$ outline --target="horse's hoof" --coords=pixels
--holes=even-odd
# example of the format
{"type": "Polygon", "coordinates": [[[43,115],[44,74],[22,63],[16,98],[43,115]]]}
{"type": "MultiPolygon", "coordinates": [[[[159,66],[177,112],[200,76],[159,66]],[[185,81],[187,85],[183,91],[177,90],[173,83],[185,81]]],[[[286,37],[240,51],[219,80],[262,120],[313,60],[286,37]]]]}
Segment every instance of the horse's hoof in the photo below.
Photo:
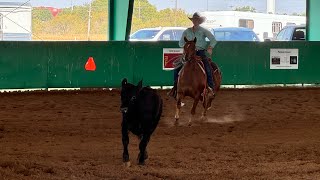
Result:
{"type": "Polygon", "coordinates": [[[145,165],[145,162],[138,162],[138,165],[143,166],[145,165]]]}
{"type": "Polygon", "coordinates": [[[148,153],[146,152],[144,156],[144,159],[147,160],[148,158],[148,153]]]}
{"type": "Polygon", "coordinates": [[[201,118],[201,121],[207,121],[207,117],[205,116],[201,116],[200,120],[201,118]]]}
{"type": "Polygon", "coordinates": [[[141,155],[142,157],[141,153],[138,154],[138,158],[137,159],[138,165],[145,165],[145,160],[149,159],[148,158],[148,154],[149,153],[145,152],[142,159],[141,155]]]}
{"type": "Polygon", "coordinates": [[[181,102],[181,107],[185,106],[185,103],[181,102]]]}
{"type": "Polygon", "coordinates": [[[175,126],[179,126],[179,120],[178,122],[177,118],[174,124],[175,126]]]}
{"type": "Polygon", "coordinates": [[[124,162],[124,166],[126,167],[130,167],[131,165],[130,161],[126,162],[124,162]]]}
{"type": "Polygon", "coordinates": [[[191,121],[190,123],[189,121],[188,126],[191,127],[192,125],[191,121]]]}

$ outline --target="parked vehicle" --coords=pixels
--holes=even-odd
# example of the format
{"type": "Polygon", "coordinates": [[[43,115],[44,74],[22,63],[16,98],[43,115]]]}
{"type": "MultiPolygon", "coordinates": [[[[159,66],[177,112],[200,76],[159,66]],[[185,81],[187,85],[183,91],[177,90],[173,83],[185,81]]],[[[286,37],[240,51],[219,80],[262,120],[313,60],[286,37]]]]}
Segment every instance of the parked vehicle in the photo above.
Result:
{"type": "Polygon", "coordinates": [[[30,3],[20,2],[0,2],[0,41],[28,41],[32,40],[32,7],[30,3]]]}
{"type": "Polygon", "coordinates": [[[260,40],[253,30],[248,28],[238,27],[226,27],[224,28],[215,28],[211,29],[211,31],[214,35],[217,41],[260,41],[260,40]]]}
{"type": "Polygon", "coordinates": [[[147,28],[141,29],[137,31],[131,35],[129,40],[132,41],[179,41],[183,33],[183,31],[187,28],[181,27],[159,27],[155,28],[147,28]]]}
{"type": "Polygon", "coordinates": [[[261,13],[248,12],[232,11],[206,11],[201,13],[206,17],[206,21],[203,24],[203,26],[208,28],[227,27],[243,27],[252,29],[256,33],[260,40],[264,41],[266,39],[274,39],[276,36],[284,26],[293,25],[299,25],[306,24],[306,16],[298,16],[284,15],[261,13]]]}
{"type": "Polygon", "coordinates": [[[287,26],[282,29],[277,35],[275,39],[275,41],[302,41],[306,40],[305,36],[306,32],[306,26],[304,25],[301,25],[297,26],[287,26]]]}

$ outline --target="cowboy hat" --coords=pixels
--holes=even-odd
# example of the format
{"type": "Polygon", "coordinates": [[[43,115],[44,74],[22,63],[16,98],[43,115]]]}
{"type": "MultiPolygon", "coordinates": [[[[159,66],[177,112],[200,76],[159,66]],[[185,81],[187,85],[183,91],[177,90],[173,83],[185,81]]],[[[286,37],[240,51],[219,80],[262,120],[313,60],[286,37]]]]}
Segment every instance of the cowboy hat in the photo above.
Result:
{"type": "Polygon", "coordinates": [[[201,15],[199,12],[195,12],[191,18],[190,17],[188,18],[192,21],[195,17],[195,19],[200,19],[200,24],[202,24],[206,19],[206,17],[202,16],[201,15]]]}

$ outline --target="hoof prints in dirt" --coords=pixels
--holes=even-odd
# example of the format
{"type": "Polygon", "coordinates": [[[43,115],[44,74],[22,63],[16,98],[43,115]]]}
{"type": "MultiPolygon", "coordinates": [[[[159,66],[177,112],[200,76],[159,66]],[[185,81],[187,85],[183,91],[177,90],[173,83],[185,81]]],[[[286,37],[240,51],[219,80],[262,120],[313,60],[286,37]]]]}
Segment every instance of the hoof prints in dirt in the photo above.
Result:
{"type": "Polygon", "coordinates": [[[44,173],[49,174],[54,174],[56,173],[53,167],[50,167],[42,165],[36,163],[28,162],[21,162],[6,160],[0,160],[0,168],[3,170],[7,170],[15,172],[16,174],[20,174],[24,176],[30,176],[36,174],[44,173]]]}

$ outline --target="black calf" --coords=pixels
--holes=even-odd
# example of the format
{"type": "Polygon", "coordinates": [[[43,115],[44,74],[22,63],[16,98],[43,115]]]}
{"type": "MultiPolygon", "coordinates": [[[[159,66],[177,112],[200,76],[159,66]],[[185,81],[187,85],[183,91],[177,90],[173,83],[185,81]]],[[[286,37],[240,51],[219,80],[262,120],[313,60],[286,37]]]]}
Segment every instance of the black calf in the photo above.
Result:
{"type": "Polygon", "coordinates": [[[140,152],[138,156],[138,164],[143,165],[148,156],[146,148],[152,134],[156,128],[158,124],[160,117],[162,113],[162,101],[161,97],[157,94],[156,90],[152,89],[149,87],[142,87],[142,81],[139,82],[137,86],[134,85],[127,82],[127,78],[122,81],[121,94],[121,101],[122,123],[122,130],[123,154],[123,162],[130,162],[128,150],[129,139],[128,132],[130,131],[134,134],[138,136],[140,140],[139,148],[140,152]]]}

